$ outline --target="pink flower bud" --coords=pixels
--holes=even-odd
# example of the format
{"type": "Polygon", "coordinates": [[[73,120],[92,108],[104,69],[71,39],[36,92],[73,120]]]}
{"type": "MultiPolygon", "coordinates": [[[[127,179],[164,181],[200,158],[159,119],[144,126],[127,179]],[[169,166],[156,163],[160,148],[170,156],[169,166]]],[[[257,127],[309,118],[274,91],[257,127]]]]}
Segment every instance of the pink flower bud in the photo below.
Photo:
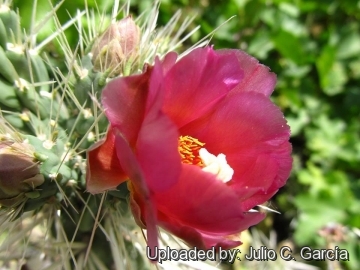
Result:
{"type": "Polygon", "coordinates": [[[36,187],[40,185],[44,182],[44,178],[40,171],[38,164],[34,161],[29,148],[26,144],[9,141],[2,141],[0,144],[0,205],[10,207],[15,206],[23,201],[25,197],[24,193],[31,191],[36,187]]]}
{"type": "Polygon", "coordinates": [[[92,49],[92,55],[93,53],[92,62],[93,62],[95,71],[104,71],[111,69],[112,71],[110,75],[115,76],[121,73],[124,66],[128,60],[135,57],[138,51],[140,42],[140,29],[135,23],[131,16],[129,16],[119,21],[111,24],[103,34],[96,40],[92,49]]]}

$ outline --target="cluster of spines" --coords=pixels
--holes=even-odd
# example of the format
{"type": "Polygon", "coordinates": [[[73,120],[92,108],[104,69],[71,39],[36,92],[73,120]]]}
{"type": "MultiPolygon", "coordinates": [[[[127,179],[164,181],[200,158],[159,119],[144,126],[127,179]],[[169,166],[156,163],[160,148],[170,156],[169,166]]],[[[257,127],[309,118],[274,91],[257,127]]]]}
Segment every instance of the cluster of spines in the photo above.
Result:
{"type": "Polygon", "coordinates": [[[60,110],[56,95],[52,90],[51,86],[53,82],[49,78],[49,73],[46,64],[37,51],[32,49],[26,41],[21,29],[20,23],[20,19],[17,13],[3,3],[0,8],[0,106],[2,111],[5,112],[4,117],[16,128],[20,131],[31,134],[37,135],[36,130],[43,129],[41,122],[34,119],[42,120],[50,119],[52,114],[60,110]]]}
{"type": "Polygon", "coordinates": [[[5,4],[1,4],[0,12],[0,101],[1,117],[5,118],[22,137],[23,143],[31,145],[34,150],[34,162],[40,166],[40,170],[45,179],[44,183],[25,195],[27,199],[16,208],[20,211],[14,211],[13,219],[19,217],[24,212],[32,210],[39,210],[49,201],[59,203],[73,194],[67,187],[70,180],[85,189],[84,176],[84,170],[81,159],[76,159],[77,155],[70,146],[71,143],[66,129],[71,130],[68,126],[71,122],[69,118],[70,114],[64,103],[59,88],[55,88],[55,83],[50,78],[51,69],[39,54],[40,52],[32,48],[21,27],[19,15],[5,4]]]}

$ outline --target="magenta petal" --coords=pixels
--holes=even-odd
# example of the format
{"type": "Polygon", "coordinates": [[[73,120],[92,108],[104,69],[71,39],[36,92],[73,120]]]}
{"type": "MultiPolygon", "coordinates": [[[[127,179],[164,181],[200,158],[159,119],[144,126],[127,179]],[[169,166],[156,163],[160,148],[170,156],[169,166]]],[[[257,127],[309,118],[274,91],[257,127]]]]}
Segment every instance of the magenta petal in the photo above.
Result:
{"type": "MultiPolygon", "coordinates": [[[[154,67],[149,65],[143,74],[116,79],[110,82],[103,91],[102,101],[113,131],[112,142],[108,148],[97,146],[91,152],[89,169],[94,171],[99,180],[102,168],[110,169],[111,185],[117,182],[114,170],[117,165],[121,176],[129,176],[130,204],[136,220],[140,226],[146,226],[148,243],[152,250],[157,244],[157,224],[192,245],[203,248],[217,247],[230,248],[240,244],[234,235],[261,221],[265,215],[257,212],[246,212],[251,208],[268,200],[286,181],[289,175],[292,163],[291,157],[290,132],[282,113],[269,99],[276,82],[276,76],[255,59],[238,50],[214,51],[211,47],[195,49],[176,63],[176,53],[169,53],[161,61],[156,57],[154,67]],[[205,143],[205,148],[212,154],[225,154],[229,164],[234,170],[233,178],[227,183],[218,180],[215,175],[205,172],[195,165],[182,164],[178,149],[179,135],[189,135],[205,143]],[[98,158],[104,153],[108,153],[110,158],[98,158]],[[97,159],[104,163],[97,164],[97,159]]],[[[94,181],[97,186],[102,184],[94,181]]]]}
{"type": "Polygon", "coordinates": [[[171,233],[182,239],[184,239],[188,245],[199,248],[204,250],[209,249],[213,247],[217,248],[220,247],[224,249],[228,249],[233,248],[240,245],[241,241],[227,239],[228,235],[214,235],[202,233],[196,230],[196,228],[185,226],[180,224],[175,221],[170,221],[172,222],[160,220],[158,224],[171,233]]]}
{"type": "MultiPolygon", "coordinates": [[[[176,182],[180,173],[181,163],[177,147],[179,134],[176,127],[162,111],[164,96],[162,63],[156,58],[155,67],[147,69],[146,73],[136,76],[132,76],[114,80],[109,83],[103,93],[103,101],[106,114],[109,119],[112,126],[118,130],[118,135],[123,137],[134,151],[144,175],[146,175],[146,183],[152,191],[164,190],[168,188],[176,182]]],[[[172,64],[176,55],[171,54],[165,61],[167,66],[172,64]]]]}
{"type": "MultiPolygon", "coordinates": [[[[272,197],[277,190],[282,186],[287,178],[283,180],[283,182],[276,183],[281,176],[279,169],[279,163],[267,155],[263,154],[258,159],[254,159],[250,156],[247,162],[242,164],[244,166],[248,165],[249,166],[247,171],[243,172],[240,177],[234,175],[233,180],[229,184],[237,193],[243,205],[244,209],[248,210],[259,204],[262,204],[272,197]]],[[[239,160],[232,159],[233,164],[240,164],[239,160]]]]}
{"type": "Polygon", "coordinates": [[[177,129],[174,128],[174,124],[163,114],[159,113],[156,120],[150,121],[145,120],[139,134],[136,153],[138,161],[141,165],[142,170],[146,176],[146,182],[150,189],[155,192],[166,190],[176,183],[179,177],[181,166],[180,156],[177,149],[178,139],[178,134],[177,129]]]}
{"type": "Polygon", "coordinates": [[[127,180],[127,177],[122,169],[118,160],[114,143],[115,137],[111,129],[110,129],[107,134],[105,139],[98,142],[92,146],[87,150],[87,164],[86,183],[87,191],[93,194],[100,193],[106,190],[113,189],[123,182],[127,180]]]}
{"type": "Polygon", "coordinates": [[[261,93],[267,96],[270,96],[274,89],[276,82],[276,75],[270,71],[268,67],[261,64],[259,62],[257,59],[245,53],[245,51],[230,49],[216,51],[221,55],[228,55],[233,57],[237,57],[241,67],[244,72],[244,77],[242,81],[231,91],[233,92],[246,92],[251,91],[261,93]]]}
{"type": "Polygon", "coordinates": [[[146,104],[146,114],[139,132],[138,139],[136,146],[136,156],[139,163],[146,178],[146,182],[149,188],[153,192],[162,191],[167,189],[173,185],[178,180],[181,168],[181,161],[178,149],[178,140],[179,136],[177,128],[161,110],[163,98],[162,79],[162,71],[159,65],[155,65],[150,79],[148,98],[146,104]]]}
{"type": "Polygon", "coordinates": [[[202,236],[204,240],[206,249],[210,249],[211,247],[215,247],[217,250],[220,246],[223,249],[229,249],[234,248],[242,244],[242,242],[238,240],[234,240],[228,239],[225,237],[220,237],[215,235],[202,234],[202,236]]]}
{"type": "Polygon", "coordinates": [[[147,98],[148,81],[151,73],[151,69],[144,73],[144,74],[126,77],[121,77],[113,80],[108,83],[102,93],[102,103],[105,109],[105,113],[111,124],[121,130],[122,135],[125,136],[126,140],[133,146],[137,138],[145,112],[145,106],[147,98]]]}
{"type": "Polygon", "coordinates": [[[243,200],[247,210],[255,205],[263,202],[270,198],[277,189],[284,185],[289,175],[292,163],[291,154],[291,146],[289,142],[290,130],[281,112],[268,98],[261,94],[250,92],[240,92],[228,97],[216,107],[212,113],[203,118],[188,125],[181,130],[181,134],[187,134],[197,138],[201,141],[206,143],[205,148],[211,153],[216,155],[220,153],[225,154],[229,165],[234,169],[233,179],[229,183],[235,190],[239,192],[239,198],[243,200]],[[249,199],[255,192],[257,195],[257,199],[249,199]],[[249,192],[245,191],[247,188],[249,192]]]}
{"type": "Polygon", "coordinates": [[[165,97],[164,112],[180,127],[197,118],[206,112],[240,82],[243,77],[243,72],[239,64],[235,55],[219,55],[211,47],[199,48],[194,50],[177,62],[169,71],[166,75],[165,84],[166,95],[165,97]]]}
{"type": "Polygon", "coordinates": [[[177,53],[173,52],[168,52],[170,53],[167,53],[162,61],[162,67],[164,75],[166,75],[168,72],[175,64],[178,56],[177,53]]]}
{"type": "Polygon", "coordinates": [[[183,164],[183,167],[180,179],[172,188],[164,192],[154,194],[154,201],[159,212],[171,219],[175,220],[183,226],[193,227],[200,231],[226,235],[236,233],[244,230],[262,220],[263,215],[249,215],[244,212],[235,192],[224,183],[216,179],[214,175],[202,171],[199,167],[191,165],[183,164]]]}
{"type": "Polygon", "coordinates": [[[145,212],[144,216],[147,229],[148,245],[151,249],[158,245],[158,235],[156,225],[156,214],[154,209],[152,200],[150,196],[149,190],[143,173],[140,167],[133,152],[128,143],[125,139],[119,132],[119,130],[115,130],[115,141],[118,158],[121,165],[124,170],[129,177],[135,187],[138,195],[139,193],[144,204],[144,210],[145,212]]]}

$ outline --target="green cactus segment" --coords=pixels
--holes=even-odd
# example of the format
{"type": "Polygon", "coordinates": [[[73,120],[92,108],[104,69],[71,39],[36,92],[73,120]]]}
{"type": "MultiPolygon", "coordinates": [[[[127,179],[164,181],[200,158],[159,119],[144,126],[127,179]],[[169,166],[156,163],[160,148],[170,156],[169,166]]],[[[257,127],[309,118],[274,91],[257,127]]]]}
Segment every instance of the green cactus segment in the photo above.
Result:
{"type": "Polygon", "coordinates": [[[90,58],[87,54],[82,60],[82,66],[84,67],[82,71],[83,73],[83,77],[76,73],[76,80],[74,84],[74,93],[81,105],[85,104],[85,102],[88,107],[92,103],[91,99],[91,95],[95,94],[96,97],[99,98],[101,94],[101,91],[105,85],[106,79],[108,74],[100,72],[93,71],[93,67],[90,58]]]}
{"type": "MultiPolygon", "coordinates": [[[[35,114],[40,116],[43,119],[49,117],[49,110],[51,107],[51,100],[47,97],[40,96],[39,92],[36,89],[31,82],[38,82],[34,79],[49,79],[48,74],[44,70],[44,66],[39,68],[31,67],[25,54],[9,50],[5,51],[0,46],[0,70],[0,74],[4,80],[0,80],[0,103],[18,112],[23,110],[23,108],[27,108],[35,114]]],[[[33,58],[33,62],[40,62],[35,55],[30,57],[33,58]]],[[[41,89],[48,91],[48,85],[46,85],[41,89]]]]}
{"type": "Polygon", "coordinates": [[[7,36],[6,29],[3,22],[2,21],[1,19],[0,21],[0,46],[4,49],[8,48],[7,47],[7,36]]]}
{"type": "MultiPolygon", "coordinates": [[[[26,142],[34,148],[33,159],[39,166],[40,173],[43,177],[44,182],[35,187],[25,191],[13,198],[5,198],[0,204],[5,207],[21,207],[17,217],[21,216],[21,212],[41,209],[47,203],[63,204],[65,197],[69,198],[75,205],[79,204],[74,191],[74,186],[85,191],[85,168],[82,160],[85,156],[76,156],[67,147],[81,141],[88,133],[89,137],[78,146],[80,150],[85,149],[93,143],[94,136],[88,132],[97,122],[98,132],[103,133],[107,130],[108,123],[104,116],[99,120],[97,116],[101,111],[94,112],[93,94],[98,100],[110,74],[106,72],[94,72],[90,53],[81,57],[81,62],[69,84],[65,87],[54,87],[53,83],[50,78],[50,69],[38,51],[34,50],[29,43],[24,43],[25,39],[23,35],[18,14],[6,6],[0,4],[0,107],[3,117],[18,131],[22,133],[26,142]],[[61,91],[68,91],[70,87],[77,101],[65,94],[65,99],[60,97],[61,91]],[[79,103],[84,109],[79,111],[79,103]],[[74,132],[68,134],[69,130],[74,132]]],[[[79,230],[87,231],[92,217],[86,214],[79,230]]],[[[127,191],[125,187],[124,192],[115,192],[118,197],[125,197],[127,191]]],[[[96,212],[97,202],[91,200],[92,210],[96,212]]]]}
{"type": "MultiPolygon", "coordinates": [[[[77,173],[72,171],[68,165],[66,164],[72,161],[72,153],[68,153],[66,149],[65,145],[60,138],[57,138],[56,143],[47,141],[43,141],[36,137],[29,135],[25,135],[26,138],[29,144],[33,146],[35,150],[34,153],[34,157],[40,164],[40,172],[45,175],[49,176],[57,172],[61,172],[64,176],[70,179],[73,178],[77,178],[77,173]]],[[[63,137],[63,131],[56,132],[62,137],[63,137]]]]}
{"type": "Polygon", "coordinates": [[[75,83],[74,88],[74,93],[77,99],[81,105],[88,105],[89,107],[90,96],[92,92],[92,89],[96,87],[93,84],[93,79],[88,75],[83,78],[79,78],[75,83]]]}
{"type": "MultiPolygon", "coordinates": [[[[56,194],[59,192],[56,183],[46,178],[45,182],[41,186],[37,187],[36,193],[37,192],[36,197],[32,198],[29,195],[29,193],[24,194],[27,198],[22,210],[24,212],[36,210],[41,209],[47,202],[51,201],[51,198],[56,198],[56,194]]],[[[34,195],[35,193],[31,194],[34,195]]]]}
{"type": "Polygon", "coordinates": [[[11,101],[10,104],[3,104],[18,111],[22,111],[22,108],[26,108],[43,119],[48,118],[50,110],[53,106],[55,111],[59,109],[58,104],[52,99],[52,94],[41,96],[41,93],[49,93],[49,76],[45,65],[40,56],[33,54],[26,54],[23,52],[8,50],[6,52],[0,47],[0,62],[2,58],[5,64],[0,66],[0,73],[6,80],[10,84],[15,85],[15,91],[12,90],[8,87],[1,91],[0,97],[3,96],[11,101]],[[19,102],[15,102],[13,96],[14,92],[16,94],[19,102]],[[42,83],[42,86],[35,87],[33,83],[42,83]]]}
{"type": "Polygon", "coordinates": [[[20,101],[25,108],[27,108],[36,115],[38,115],[43,119],[47,118],[49,117],[49,113],[51,110],[51,100],[46,97],[41,97],[37,91],[36,92],[35,87],[34,87],[27,82],[21,80],[21,82],[17,89],[16,93],[20,101]]]}
{"type": "Polygon", "coordinates": [[[28,192],[24,194],[25,196],[26,197],[32,199],[39,198],[40,196],[40,192],[36,190],[34,191],[28,192]]]}
{"type": "Polygon", "coordinates": [[[15,113],[13,114],[4,114],[3,116],[8,123],[14,128],[23,132],[28,131],[28,128],[26,124],[22,119],[19,113],[15,113]]]}
{"type": "Polygon", "coordinates": [[[1,62],[0,69],[0,75],[6,80],[10,83],[14,83],[17,81],[19,81],[19,76],[15,68],[11,62],[8,58],[3,48],[1,46],[0,48],[0,64],[1,62]]]}
{"type": "MultiPolygon", "coordinates": [[[[47,68],[45,64],[43,59],[37,54],[28,53],[31,61],[32,72],[34,76],[34,81],[37,82],[47,82],[50,80],[47,68]]],[[[49,85],[42,85],[39,90],[40,92],[43,91],[49,92],[50,88],[49,85]]]]}
{"type": "Polygon", "coordinates": [[[34,152],[34,158],[40,157],[39,162],[42,162],[41,166],[40,171],[43,174],[48,175],[53,167],[60,164],[61,162],[61,156],[63,153],[62,151],[58,151],[58,148],[54,146],[51,147],[47,146],[47,142],[45,142],[36,137],[27,134],[26,138],[29,143],[30,144],[34,147],[35,151],[34,152]]]}
{"type": "Polygon", "coordinates": [[[6,49],[5,54],[7,58],[11,63],[14,68],[16,68],[16,70],[18,77],[30,82],[31,82],[31,74],[30,70],[25,53],[23,51],[15,50],[7,50],[6,49]]]}
{"type": "Polygon", "coordinates": [[[3,23],[6,27],[7,36],[10,42],[14,44],[21,42],[21,35],[20,22],[18,14],[14,11],[9,9],[9,8],[4,5],[2,5],[0,9],[0,18],[3,23]]]}
{"type": "MultiPolygon", "coordinates": [[[[65,127],[70,131],[75,124],[74,134],[73,139],[78,140],[89,134],[89,130],[93,128],[95,121],[100,133],[106,132],[108,126],[108,122],[105,117],[97,118],[99,111],[95,112],[94,109],[94,100],[100,100],[102,90],[106,84],[107,79],[109,75],[108,73],[97,72],[93,70],[93,66],[89,55],[87,55],[82,58],[81,64],[82,68],[81,72],[75,72],[75,76],[71,80],[73,93],[79,103],[84,109],[80,115],[76,112],[78,111],[75,107],[75,114],[66,122],[65,127]]],[[[84,149],[88,148],[94,141],[88,136],[87,141],[83,141],[80,147],[84,149]]]]}
{"type": "Polygon", "coordinates": [[[4,112],[3,115],[10,123],[21,132],[38,135],[38,126],[44,125],[38,120],[45,120],[56,119],[63,120],[68,118],[68,113],[65,106],[60,106],[61,99],[59,97],[56,90],[52,93],[51,82],[46,64],[37,51],[28,48],[28,44],[23,44],[24,39],[22,35],[19,15],[4,4],[0,6],[0,105],[0,109],[4,112]]]}
{"type": "MultiPolygon", "coordinates": [[[[47,69],[43,60],[39,55],[32,53],[25,53],[24,51],[14,50],[7,50],[5,53],[7,58],[16,69],[18,76],[23,79],[29,82],[49,82],[49,77],[47,69]]],[[[39,91],[49,91],[49,85],[45,85],[40,87],[39,91]]]]}
{"type": "Polygon", "coordinates": [[[13,109],[20,110],[21,106],[20,103],[17,98],[16,92],[17,90],[15,86],[8,83],[1,80],[0,81],[0,107],[4,109],[13,109]],[[4,108],[2,107],[5,106],[4,108]]]}

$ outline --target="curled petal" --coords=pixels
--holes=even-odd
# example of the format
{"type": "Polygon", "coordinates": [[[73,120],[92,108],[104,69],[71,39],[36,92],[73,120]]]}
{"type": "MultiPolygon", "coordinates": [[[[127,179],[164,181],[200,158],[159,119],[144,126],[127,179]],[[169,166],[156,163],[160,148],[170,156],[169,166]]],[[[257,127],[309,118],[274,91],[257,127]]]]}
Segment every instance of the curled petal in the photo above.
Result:
{"type": "Polygon", "coordinates": [[[118,128],[131,146],[135,145],[145,112],[148,90],[149,79],[151,74],[151,69],[148,69],[146,72],[140,75],[136,75],[127,77],[120,77],[109,82],[104,89],[102,93],[102,103],[105,109],[105,113],[111,124],[113,126],[118,128]]]}
{"type": "Polygon", "coordinates": [[[117,187],[120,184],[127,180],[127,177],[119,163],[116,152],[115,145],[115,137],[113,131],[110,129],[107,134],[106,138],[98,142],[88,149],[87,154],[87,171],[86,175],[87,191],[93,194],[100,193],[106,190],[113,189],[117,187]]]}
{"type": "Polygon", "coordinates": [[[151,199],[149,190],[147,186],[146,180],[138,162],[130,146],[124,137],[120,134],[118,130],[115,130],[115,142],[117,154],[119,158],[119,162],[124,169],[124,170],[131,180],[132,183],[131,186],[135,190],[132,190],[132,196],[137,196],[139,201],[138,200],[137,204],[141,204],[142,208],[137,209],[143,212],[141,214],[138,210],[135,216],[139,221],[139,217],[142,215],[147,228],[148,245],[151,249],[158,245],[158,237],[156,225],[156,213],[154,209],[152,199],[151,199]]]}
{"type": "MultiPolygon", "coordinates": [[[[117,135],[122,137],[134,151],[141,168],[146,176],[146,182],[150,189],[154,191],[167,189],[177,181],[180,170],[180,157],[177,148],[177,143],[179,135],[176,127],[172,122],[167,115],[162,112],[162,108],[164,96],[163,82],[164,80],[162,67],[160,62],[157,58],[156,65],[152,68],[149,67],[145,73],[140,75],[121,78],[111,81],[103,92],[103,103],[106,110],[106,114],[109,119],[111,124],[117,131],[117,135]],[[159,181],[159,177],[163,177],[163,181],[159,181]]],[[[167,65],[171,65],[171,63],[174,59],[168,59],[167,65]]]]}

